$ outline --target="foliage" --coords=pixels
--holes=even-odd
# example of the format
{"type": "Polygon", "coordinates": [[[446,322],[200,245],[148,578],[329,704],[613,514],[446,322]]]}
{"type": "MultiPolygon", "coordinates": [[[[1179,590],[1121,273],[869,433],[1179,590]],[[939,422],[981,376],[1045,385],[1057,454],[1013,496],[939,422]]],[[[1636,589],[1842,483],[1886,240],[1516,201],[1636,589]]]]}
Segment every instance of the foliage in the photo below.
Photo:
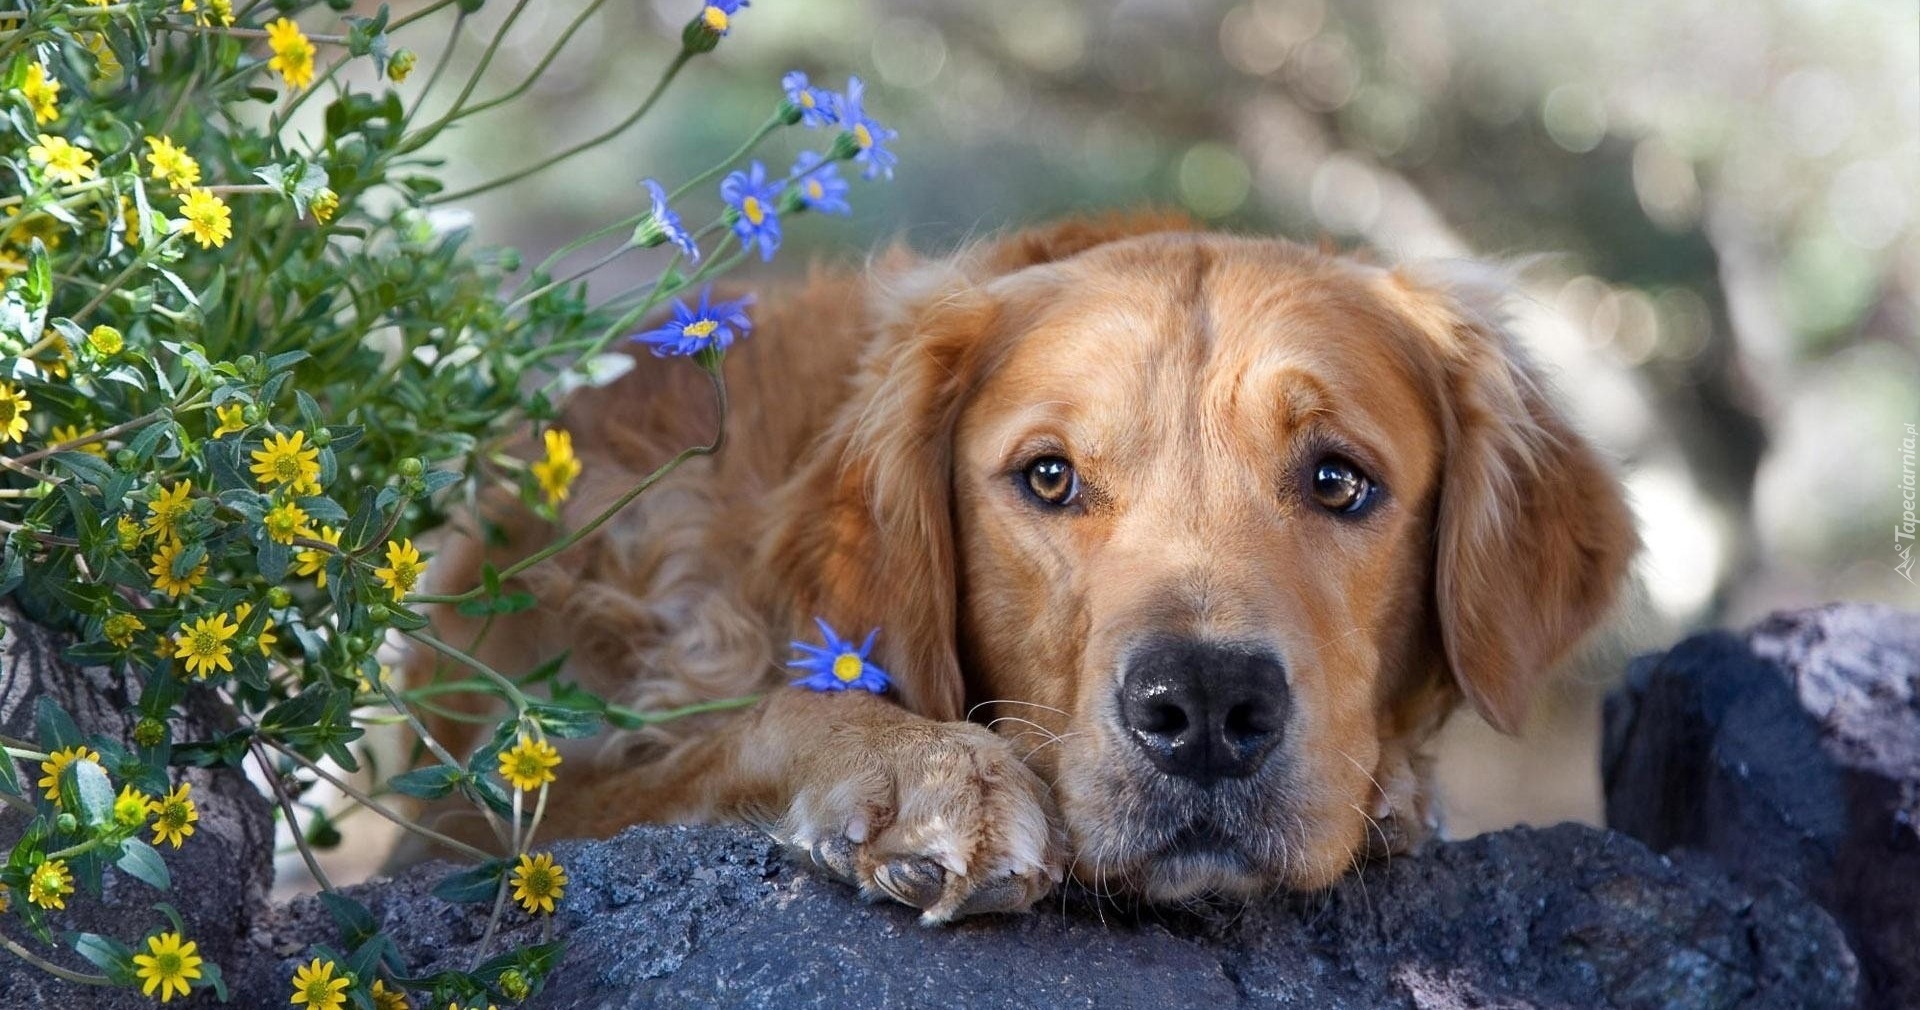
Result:
{"type": "MultiPolygon", "coordinates": [[[[857,79],[844,94],[767,86],[769,116],[731,156],[668,193],[651,179],[634,189],[633,213],[582,236],[524,275],[512,250],[476,248],[441,204],[546,171],[593,146],[579,145],[461,194],[444,193],[434,141],[454,125],[523,97],[581,23],[569,28],[524,83],[476,101],[490,61],[531,1],[513,3],[454,99],[429,104],[449,64],[442,51],[421,79],[410,40],[460,28],[483,0],[436,0],[407,15],[342,15],[348,1],[232,4],[222,0],[32,0],[0,15],[0,415],[0,588],[34,618],[72,631],[71,662],[109,667],[141,687],[132,740],[91,733],[45,702],[32,740],[0,739],[0,814],[28,821],[0,870],[0,947],[72,981],[139,988],[164,1003],[190,987],[225,991],[219,966],[194,954],[193,929],[164,904],[142,937],[63,934],[97,974],[66,967],[18,942],[16,930],[52,946],[64,911],[118,872],[164,893],[171,884],[165,853],[191,845],[198,813],[182,768],[259,766],[341,929],[341,947],[312,949],[292,991],[307,1006],[389,1007],[404,992],[430,1005],[527,999],[560,958],[556,941],[493,955],[491,927],[465,970],[418,975],[361,905],[333,891],[310,850],[340,818],[296,798],[314,780],[478,861],[439,888],[448,901],[492,901],[496,928],[513,900],[542,915],[564,903],[565,869],[531,848],[560,757],[548,741],[673,717],[620,709],[560,679],[556,670],[496,671],[427,632],[422,603],[489,618],[537,604],[504,586],[515,573],[580,540],[683,460],[716,451],[721,437],[681,453],[588,523],[464,593],[434,596],[415,589],[427,561],[413,542],[460,500],[499,485],[551,516],[582,471],[568,434],[548,424],[567,390],[618,375],[633,359],[614,350],[647,314],[683,291],[700,290],[752,251],[771,257],[785,216],[847,209],[837,163],[891,169],[890,132],[861,108],[857,79]],[[508,714],[466,761],[434,741],[419,717],[462,690],[500,697],[508,714]],[[499,852],[448,840],[391,809],[392,795],[470,800],[497,829],[499,852]],[[402,722],[420,737],[421,764],[370,793],[351,784],[366,726],[402,722]],[[398,635],[472,671],[429,686],[392,683],[380,657],[398,635]],[[748,157],[775,131],[833,126],[844,111],[846,127],[777,178],[748,157]],[[672,247],[661,276],[610,296],[588,291],[586,275],[637,248],[672,247]],[[233,728],[210,738],[181,738],[181,706],[198,697],[226,707],[233,728]],[[707,224],[689,231],[672,205],[705,185],[715,211],[707,224]],[[607,248],[587,270],[555,276],[570,255],[607,248]],[[522,461],[508,447],[537,439],[546,456],[522,461]]],[[[723,330],[681,307],[676,340],[652,348],[703,367],[723,405],[726,343],[749,332],[744,304],[733,304],[723,330]]],[[[737,28],[743,5],[717,0],[692,11],[676,55],[618,133],[651,109],[683,67],[737,28]]]]}

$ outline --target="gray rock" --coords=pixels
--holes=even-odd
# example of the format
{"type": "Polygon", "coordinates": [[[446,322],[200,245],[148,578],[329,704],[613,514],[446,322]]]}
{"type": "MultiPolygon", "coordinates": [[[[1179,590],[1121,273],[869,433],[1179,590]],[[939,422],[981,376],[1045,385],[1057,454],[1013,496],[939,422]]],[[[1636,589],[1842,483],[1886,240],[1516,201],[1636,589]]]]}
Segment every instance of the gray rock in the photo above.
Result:
{"type": "MultiPolygon", "coordinates": [[[[181,849],[161,848],[172,877],[173,890],[163,893],[113,870],[106,873],[101,899],[78,893],[53,917],[57,931],[99,932],[127,942],[167,922],[152,906],[164,900],[178,908],[203,956],[225,967],[236,964],[253,951],[248,941],[256,912],[266,908],[272,873],[273,822],[270,805],[238,770],[174,769],[175,781],[188,781],[201,819],[181,849]]],[[[58,659],[64,638],[24,618],[11,602],[0,601],[0,735],[34,739],[34,703],[43,695],[61,704],[84,732],[130,741],[139,687],[103,668],[76,669],[58,659]]],[[[0,1008],[40,1007],[61,1010],[152,1008],[155,1002],[136,993],[67,984],[0,952],[0,1008]]],[[[174,739],[203,738],[226,723],[220,708],[204,695],[189,703],[186,719],[174,725],[174,739]]],[[[69,949],[45,947],[28,935],[11,937],[55,963],[91,973],[95,969],[69,949]]],[[[20,816],[0,808],[0,855],[11,849],[26,821],[20,816]]],[[[211,993],[183,1001],[177,998],[169,1007],[215,1006],[211,993]]],[[[28,785],[40,777],[39,769],[19,762],[19,777],[28,785]]]]}
{"type": "MultiPolygon", "coordinates": [[[[1050,901],[1029,915],[992,917],[929,930],[904,906],[861,903],[848,888],[793,868],[764,836],[728,828],[637,827],[609,841],[561,843],[555,850],[573,880],[555,924],[569,945],[564,964],[533,1006],[563,1010],[687,1007],[827,1008],[1206,1007],[1405,1008],[1670,1008],[1838,1010],[1852,1004],[1857,970],[1836,926],[1820,910],[1777,883],[1749,893],[1714,875],[1684,870],[1624,836],[1578,826],[1500,832],[1375,866],[1320,895],[1267,900],[1243,907],[1182,910],[1121,907],[1080,894],[1050,901]]],[[[437,865],[355,891],[423,971],[462,965],[482,931],[486,908],[446,905],[427,894],[446,867],[437,865]]],[[[304,943],[334,939],[332,922],[316,901],[304,898],[281,911],[259,934],[273,954],[244,985],[262,1001],[283,992],[304,943]]],[[[515,912],[508,916],[507,942],[536,941],[541,925],[515,912]]]]}
{"type": "Polygon", "coordinates": [[[1642,659],[1607,704],[1604,765],[1608,823],[1661,850],[1700,854],[1748,881],[1788,880],[1826,907],[1847,931],[1863,967],[1862,1006],[1873,1008],[1920,1007],[1920,615],[1866,605],[1838,605],[1772,616],[1742,636],[1720,632],[1691,637],[1663,655],[1642,659]]]}

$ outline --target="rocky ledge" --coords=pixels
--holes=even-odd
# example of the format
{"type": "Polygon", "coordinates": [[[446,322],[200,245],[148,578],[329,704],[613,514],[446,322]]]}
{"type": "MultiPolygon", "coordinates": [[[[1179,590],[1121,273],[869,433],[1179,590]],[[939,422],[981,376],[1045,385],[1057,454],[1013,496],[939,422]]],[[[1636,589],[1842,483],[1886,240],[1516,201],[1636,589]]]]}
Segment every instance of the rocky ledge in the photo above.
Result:
{"type": "MultiPolygon", "coordinates": [[[[641,827],[604,842],[563,843],[557,850],[573,881],[556,925],[569,944],[562,967],[531,1005],[558,1010],[709,1007],[802,1008],[1169,1008],[1173,1007],[1450,1008],[1676,1008],[1833,1010],[1853,1006],[1857,970],[1840,931],[1825,913],[1783,884],[1739,888],[1710,869],[1679,865],[1618,834],[1573,825],[1499,832],[1369,867],[1327,892],[1226,908],[1138,910],[1072,893],[1026,915],[983,918],[948,927],[922,928],[910,908],[861,902],[850,889],[793,867],[764,836],[734,828],[641,827]]],[[[353,889],[392,935],[403,938],[417,969],[449,966],[481,936],[485,908],[447,905],[428,894],[445,867],[420,867],[397,879],[353,889]]],[[[255,941],[266,947],[240,987],[265,1002],[281,992],[305,943],[334,940],[332,921],[318,902],[305,898],[257,923],[255,941]]],[[[540,926],[516,915],[508,939],[533,941],[540,926]]]]}

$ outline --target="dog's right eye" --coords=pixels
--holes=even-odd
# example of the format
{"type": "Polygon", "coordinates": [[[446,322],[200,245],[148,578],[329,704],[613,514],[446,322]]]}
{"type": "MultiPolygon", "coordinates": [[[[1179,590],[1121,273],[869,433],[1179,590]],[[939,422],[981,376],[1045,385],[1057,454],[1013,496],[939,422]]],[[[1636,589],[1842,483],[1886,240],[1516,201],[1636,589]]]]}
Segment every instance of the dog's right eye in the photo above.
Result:
{"type": "Polygon", "coordinates": [[[1046,456],[1035,460],[1026,467],[1024,474],[1026,488],[1033,497],[1045,504],[1062,507],[1073,503],[1080,493],[1080,483],[1076,470],[1070,462],[1058,456],[1046,456]]]}

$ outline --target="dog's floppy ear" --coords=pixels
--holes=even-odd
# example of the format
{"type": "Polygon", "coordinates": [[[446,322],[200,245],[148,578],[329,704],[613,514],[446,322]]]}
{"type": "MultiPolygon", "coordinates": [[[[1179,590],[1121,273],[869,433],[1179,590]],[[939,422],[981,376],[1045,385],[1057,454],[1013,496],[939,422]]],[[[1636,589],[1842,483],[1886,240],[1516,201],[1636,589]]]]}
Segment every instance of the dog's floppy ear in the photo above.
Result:
{"type": "Polygon", "coordinates": [[[1073,220],[984,241],[947,260],[928,263],[898,249],[881,260],[872,283],[871,338],[843,409],[782,492],[775,514],[782,517],[764,540],[761,558],[773,604],[787,608],[796,634],[811,640],[810,617],[822,617],[844,635],[862,636],[878,626],[874,659],[892,674],[900,703],[937,721],[963,718],[964,692],[956,639],[958,602],[951,507],[953,435],[964,400],[994,361],[1008,334],[1001,307],[987,289],[994,279],[1128,236],[1191,227],[1187,220],[1171,214],[1133,214],[1073,220]]]}
{"type": "Polygon", "coordinates": [[[1469,701],[1491,725],[1515,733],[1528,711],[1534,689],[1563,655],[1612,608],[1639,542],[1616,476],[1547,399],[1541,378],[1499,319],[1505,283],[1459,270],[1399,270],[1391,278],[1408,311],[1439,353],[1440,391],[1447,446],[1441,472],[1435,541],[1435,606],[1447,664],[1469,701]]]}

